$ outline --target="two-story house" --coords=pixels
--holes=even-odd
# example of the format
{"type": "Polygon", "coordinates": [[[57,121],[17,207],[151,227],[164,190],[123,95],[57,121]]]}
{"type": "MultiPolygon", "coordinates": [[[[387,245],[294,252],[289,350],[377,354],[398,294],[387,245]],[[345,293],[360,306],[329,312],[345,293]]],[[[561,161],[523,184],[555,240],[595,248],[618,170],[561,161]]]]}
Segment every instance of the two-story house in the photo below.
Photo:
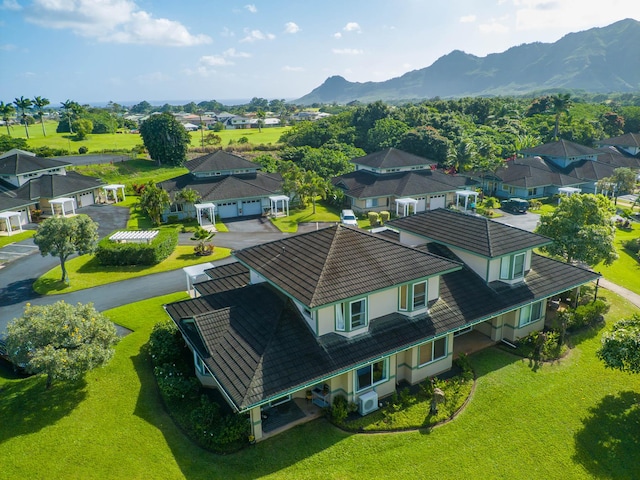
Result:
{"type": "Polygon", "coordinates": [[[282,195],[282,176],[277,173],[265,173],[260,171],[260,165],[223,150],[217,151],[188,161],[185,165],[189,173],[157,184],[169,193],[172,203],[162,214],[165,222],[170,214],[182,218],[188,215],[187,206],[177,198],[177,192],[189,187],[199,193],[202,203],[208,202],[215,206],[215,214],[222,218],[256,215],[261,214],[271,206],[270,197],[282,195]]]}
{"type": "Polygon", "coordinates": [[[333,178],[331,183],[343,191],[349,207],[355,211],[362,213],[370,211],[395,211],[397,201],[401,199],[413,199],[411,213],[440,208],[456,203],[456,191],[471,188],[477,184],[464,176],[446,174],[436,168],[437,162],[393,148],[388,148],[350,161],[355,167],[355,171],[333,178]]]}
{"type": "Polygon", "coordinates": [[[55,159],[37,157],[34,153],[15,149],[0,155],[0,213],[13,212],[23,225],[31,221],[30,209],[39,209],[49,213],[62,213],[93,204],[100,194],[100,187],[106,184],[97,178],[82,175],[65,169],[72,163],[55,159]]]}
{"type": "Polygon", "coordinates": [[[203,384],[217,389],[237,413],[249,413],[253,435],[258,440],[273,433],[262,410],[286,401],[304,407],[307,398],[319,406],[327,406],[339,394],[358,404],[361,415],[378,408],[378,399],[391,394],[400,382],[413,384],[450,369],[460,335],[478,335],[491,344],[503,339],[514,340],[544,326],[546,299],[599,278],[596,273],[534,254],[531,249],[547,244],[550,239],[482,218],[439,208],[391,222],[400,233],[396,239],[340,225],[236,251],[236,263],[207,270],[210,280],[195,285],[197,297],[164,306],[193,351],[196,374],[203,384]]]}

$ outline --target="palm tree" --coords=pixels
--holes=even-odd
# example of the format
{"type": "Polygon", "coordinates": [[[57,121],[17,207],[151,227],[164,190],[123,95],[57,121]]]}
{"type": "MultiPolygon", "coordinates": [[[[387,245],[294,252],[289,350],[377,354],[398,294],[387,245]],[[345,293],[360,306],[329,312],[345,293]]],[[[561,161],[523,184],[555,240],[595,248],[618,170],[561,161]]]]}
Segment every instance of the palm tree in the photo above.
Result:
{"type": "Polygon", "coordinates": [[[38,114],[40,118],[43,134],[46,137],[46,132],[44,124],[43,111],[44,107],[50,104],[50,101],[46,98],[41,97],[36,95],[33,100],[33,104],[38,110],[38,114]]]}
{"type": "Polygon", "coordinates": [[[11,136],[9,125],[9,120],[14,116],[16,111],[14,107],[11,103],[7,104],[0,100],[0,115],[6,126],[8,135],[11,136]]]}
{"type": "Polygon", "coordinates": [[[258,109],[256,113],[257,123],[259,129],[259,133],[261,133],[262,126],[264,125],[264,119],[266,118],[266,114],[263,109],[258,109]]]}
{"type": "Polygon", "coordinates": [[[65,112],[67,118],[69,129],[69,133],[73,134],[74,133],[72,127],[72,118],[74,107],[76,103],[77,102],[75,102],[71,100],[67,100],[64,102],[60,102],[65,112]]]}
{"type": "Polygon", "coordinates": [[[448,163],[454,168],[456,172],[460,172],[470,168],[473,160],[477,154],[477,150],[475,145],[471,140],[465,139],[461,139],[448,153],[448,163]]]}
{"type": "Polygon", "coordinates": [[[326,199],[329,188],[329,182],[318,174],[310,170],[305,171],[301,180],[300,191],[301,196],[308,198],[311,198],[313,207],[312,212],[315,216],[316,212],[316,197],[320,195],[322,199],[326,199]]]}
{"type": "MultiPolygon", "coordinates": [[[[184,204],[193,206],[197,202],[201,199],[200,193],[195,190],[191,188],[187,187],[177,192],[176,199],[184,203],[184,204]]],[[[189,216],[189,214],[187,211],[188,218],[194,218],[189,216]]]]}
{"type": "Polygon", "coordinates": [[[22,122],[24,123],[27,140],[30,138],[29,134],[26,110],[32,106],[32,101],[29,99],[22,96],[19,99],[15,98],[13,103],[15,104],[17,108],[21,110],[21,114],[22,122]]]}
{"type": "Polygon", "coordinates": [[[570,99],[571,94],[568,93],[564,94],[558,94],[551,97],[553,107],[553,111],[555,115],[555,124],[554,137],[556,141],[558,140],[559,128],[559,122],[560,116],[564,113],[568,114],[569,110],[572,105],[572,101],[570,99]]]}

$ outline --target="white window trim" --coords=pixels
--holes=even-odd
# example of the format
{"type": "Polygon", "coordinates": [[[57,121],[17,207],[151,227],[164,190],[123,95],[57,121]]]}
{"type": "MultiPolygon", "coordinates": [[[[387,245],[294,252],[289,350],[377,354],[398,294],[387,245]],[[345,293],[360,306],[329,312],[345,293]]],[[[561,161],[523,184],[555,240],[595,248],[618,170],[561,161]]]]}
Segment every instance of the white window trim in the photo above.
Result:
{"type": "Polygon", "coordinates": [[[447,337],[441,337],[420,345],[419,350],[430,345],[431,349],[431,360],[424,363],[420,363],[420,351],[418,351],[418,367],[421,367],[432,364],[445,358],[448,356],[448,344],[447,337]],[[444,341],[444,352],[442,356],[434,359],[435,342],[440,340],[444,341]]]}
{"type": "Polygon", "coordinates": [[[501,260],[499,276],[500,280],[513,280],[523,278],[526,270],[526,252],[522,252],[514,255],[502,257],[501,260]],[[516,276],[515,268],[516,264],[516,258],[521,256],[523,257],[522,264],[522,271],[516,276]]]}
{"type": "Polygon", "coordinates": [[[521,328],[536,322],[543,318],[543,312],[542,305],[543,301],[538,301],[524,306],[520,308],[519,315],[519,327],[521,328]],[[533,309],[534,305],[538,305],[539,307],[537,318],[533,318],[533,309]]]}
{"type": "Polygon", "coordinates": [[[384,358],[384,359],[369,363],[369,364],[359,367],[354,370],[354,390],[357,394],[365,390],[373,388],[385,382],[389,381],[389,358],[384,358]],[[366,367],[370,367],[371,368],[370,372],[372,383],[365,387],[358,389],[358,370],[366,367]],[[373,382],[373,365],[380,362],[383,362],[383,378],[377,382],[373,382]]]}
{"type": "Polygon", "coordinates": [[[335,304],[335,330],[339,332],[347,332],[356,331],[367,327],[369,323],[368,318],[368,302],[366,297],[346,302],[335,304]],[[352,309],[352,305],[363,302],[363,310],[362,314],[363,318],[363,323],[357,326],[353,326],[351,313],[352,309]]]}
{"type": "Polygon", "coordinates": [[[412,310],[419,310],[427,307],[428,301],[428,284],[427,280],[422,282],[418,282],[413,284],[412,289],[412,303],[411,301],[412,310]],[[417,285],[424,285],[424,304],[420,305],[415,304],[416,299],[415,290],[417,285]]]}

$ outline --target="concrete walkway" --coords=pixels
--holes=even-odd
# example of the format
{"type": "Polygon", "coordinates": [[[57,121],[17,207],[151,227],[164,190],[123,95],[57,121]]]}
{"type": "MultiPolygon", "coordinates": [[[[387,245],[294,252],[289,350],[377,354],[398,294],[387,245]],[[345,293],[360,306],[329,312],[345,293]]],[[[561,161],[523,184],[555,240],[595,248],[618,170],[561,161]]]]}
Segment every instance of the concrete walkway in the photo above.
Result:
{"type": "Polygon", "coordinates": [[[621,296],[633,304],[640,309],[640,295],[633,292],[602,277],[599,281],[599,286],[606,289],[611,291],[621,296]]]}

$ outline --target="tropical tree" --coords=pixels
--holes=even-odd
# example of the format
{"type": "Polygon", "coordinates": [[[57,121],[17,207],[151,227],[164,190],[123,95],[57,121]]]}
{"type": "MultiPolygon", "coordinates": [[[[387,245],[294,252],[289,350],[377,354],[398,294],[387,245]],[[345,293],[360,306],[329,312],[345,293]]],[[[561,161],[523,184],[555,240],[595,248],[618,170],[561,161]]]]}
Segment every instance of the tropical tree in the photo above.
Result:
{"type": "Polygon", "coordinates": [[[62,107],[65,112],[65,116],[66,116],[69,129],[69,133],[73,134],[72,121],[73,114],[77,103],[69,99],[64,102],[60,102],[62,107]]]}
{"type": "Polygon", "coordinates": [[[42,256],[50,255],[59,258],[62,273],[61,281],[68,284],[69,280],[66,268],[66,261],[70,255],[76,253],[81,255],[93,252],[96,248],[98,237],[98,224],[85,214],[72,217],[53,217],[46,219],[42,222],[33,238],[34,242],[38,247],[42,256]]]}
{"type": "Polygon", "coordinates": [[[37,108],[43,132],[43,136],[46,136],[46,132],[44,124],[44,113],[43,108],[50,104],[50,102],[47,98],[36,96],[33,100],[33,105],[37,108]]]}
{"type": "Polygon", "coordinates": [[[170,165],[179,166],[183,165],[186,160],[186,156],[191,139],[189,134],[181,123],[172,115],[168,113],[161,113],[163,114],[152,115],[140,125],[140,131],[144,144],[152,159],[156,161],[159,166],[163,164],[170,165]]]}
{"type": "Polygon", "coordinates": [[[316,215],[316,199],[319,195],[322,199],[326,199],[329,188],[329,181],[310,170],[308,170],[303,172],[298,189],[298,192],[305,205],[310,198],[312,205],[312,213],[316,215]]]}
{"type": "Polygon", "coordinates": [[[149,217],[155,225],[160,225],[162,213],[166,207],[170,205],[170,198],[167,192],[150,181],[149,183],[145,184],[140,195],[139,204],[141,208],[149,217]]]}
{"type": "Polygon", "coordinates": [[[76,139],[79,140],[85,139],[93,130],[93,122],[87,118],[82,118],[72,122],[72,124],[75,129],[76,134],[76,139]]]}
{"type": "Polygon", "coordinates": [[[555,115],[555,122],[554,137],[556,141],[558,140],[559,130],[559,124],[560,116],[565,113],[568,114],[569,110],[572,106],[572,102],[570,98],[572,94],[566,93],[564,94],[558,94],[551,97],[552,108],[555,115]]]}
{"type": "Polygon", "coordinates": [[[613,325],[612,330],[603,334],[601,347],[596,353],[599,359],[603,361],[606,367],[632,373],[640,373],[640,315],[636,313],[631,318],[618,321],[613,325]]]}
{"type": "MultiPolygon", "coordinates": [[[[197,190],[187,187],[178,192],[176,195],[176,199],[180,201],[186,205],[189,205],[195,216],[195,209],[194,205],[200,200],[201,196],[197,190]]],[[[188,214],[190,213],[187,212],[188,218],[194,218],[188,214]]]]}
{"type": "Polygon", "coordinates": [[[41,373],[46,375],[46,388],[49,389],[55,380],[75,380],[91,369],[107,364],[114,354],[114,347],[119,341],[115,325],[94,308],[92,304],[69,305],[62,300],[50,305],[34,306],[27,304],[23,316],[10,322],[7,327],[6,344],[10,359],[17,364],[24,365],[28,372],[36,374],[41,373]]]}
{"type": "Polygon", "coordinates": [[[615,229],[612,220],[615,209],[611,201],[602,195],[584,194],[575,194],[561,199],[560,203],[553,213],[541,214],[540,225],[535,232],[553,238],[553,243],[541,249],[546,252],[563,257],[568,262],[579,261],[590,265],[594,265],[602,261],[608,265],[618,258],[614,245],[615,229]]]}
{"type": "Polygon", "coordinates": [[[259,129],[259,133],[261,133],[262,128],[264,125],[264,121],[266,117],[266,114],[264,110],[260,108],[256,112],[257,124],[259,129]]]}
{"type": "Polygon", "coordinates": [[[0,115],[5,124],[7,130],[7,134],[11,137],[11,132],[9,126],[9,122],[11,118],[15,115],[16,110],[12,103],[6,104],[2,101],[0,101],[0,115]]]}
{"type": "Polygon", "coordinates": [[[475,145],[471,140],[466,139],[462,139],[449,151],[447,164],[455,169],[456,172],[461,172],[470,168],[477,153],[475,145]]]}
{"type": "Polygon", "coordinates": [[[32,102],[29,98],[25,98],[22,96],[19,98],[15,98],[13,102],[16,106],[21,112],[22,123],[24,124],[27,139],[30,139],[29,135],[27,117],[26,111],[32,106],[32,102]]]}

